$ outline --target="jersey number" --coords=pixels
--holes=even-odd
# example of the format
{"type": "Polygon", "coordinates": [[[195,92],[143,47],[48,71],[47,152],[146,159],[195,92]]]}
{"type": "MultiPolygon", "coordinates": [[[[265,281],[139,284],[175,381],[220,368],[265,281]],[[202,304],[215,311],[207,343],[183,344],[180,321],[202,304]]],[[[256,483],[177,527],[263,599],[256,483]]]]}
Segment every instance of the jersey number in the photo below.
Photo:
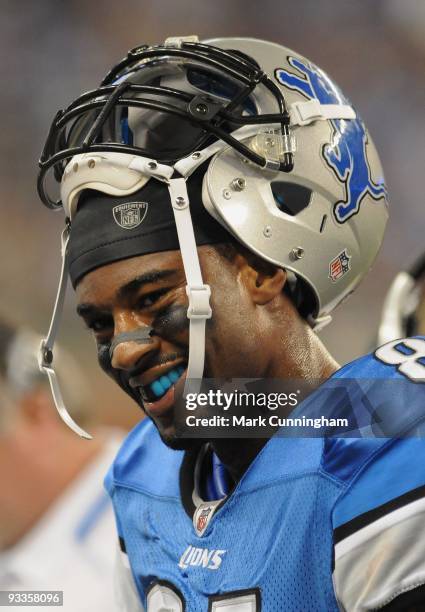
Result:
{"type": "MultiPolygon", "coordinates": [[[[260,593],[258,588],[251,590],[247,590],[237,591],[209,597],[208,604],[208,612],[260,612],[260,593]]],[[[182,594],[170,583],[163,581],[157,581],[150,588],[147,595],[147,612],[185,612],[186,606],[182,594]]]]}
{"type": "Polygon", "coordinates": [[[389,365],[393,365],[398,366],[397,370],[402,374],[411,380],[417,382],[425,382],[425,340],[418,338],[409,338],[402,340],[395,340],[381,347],[375,352],[375,356],[381,361],[389,365]]]}

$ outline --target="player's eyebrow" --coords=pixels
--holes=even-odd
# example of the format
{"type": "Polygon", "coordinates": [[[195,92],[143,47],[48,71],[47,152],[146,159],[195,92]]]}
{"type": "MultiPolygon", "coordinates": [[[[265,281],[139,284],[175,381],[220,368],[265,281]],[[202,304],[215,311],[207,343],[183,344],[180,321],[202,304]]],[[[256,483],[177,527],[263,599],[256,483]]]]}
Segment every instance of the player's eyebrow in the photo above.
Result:
{"type": "Polygon", "coordinates": [[[94,315],[99,316],[100,313],[109,314],[105,310],[92,304],[88,303],[82,303],[77,305],[76,309],[77,313],[80,317],[87,318],[94,315]]]}
{"type": "MultiPolygon", "coordinates": [[[[123,299],[128,298],[135,294],[145,284],[154,283],[169,277],[178,272],[178,269],[169,269],[165,270],[152,270],[136,277],[119,288],[116,293],[117,299],[123,299]]],[[[94,316],[98,316],[102,314],[106,315],[110,314],[107,308],[93,304],[88,302],[78,304],[76,309],[77,313],[80,317],[87,318],[94,316]]]]}
{"type": "Polygon", "coordinates": [[[131,297],[135,293],[143,286],[150,283],[154,283],[169,277],[176,273],[179,270],[173,269],[166,270],[152,270],[136,277],[118,289],[115,296],[119,299],[131,297]]]}

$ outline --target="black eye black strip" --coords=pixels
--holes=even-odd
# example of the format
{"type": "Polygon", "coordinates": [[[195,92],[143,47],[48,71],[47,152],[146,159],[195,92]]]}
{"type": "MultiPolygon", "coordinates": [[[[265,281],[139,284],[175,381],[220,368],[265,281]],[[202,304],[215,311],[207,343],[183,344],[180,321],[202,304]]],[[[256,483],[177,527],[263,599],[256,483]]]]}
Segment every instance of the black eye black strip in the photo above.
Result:
{"type": "Polygon", "coordinates": [[[187,305],[175,305],[165,309],[158,314],[153,322],[153,334],[158,335],[167,339],[175,337],[178,334],[186,330],[188,326],[187,305]]]}
{"type": "Polygon", "coordinates": [[[117,345],[126,342],[135,342],[139,344],[149,344],[153,342],[152,337],[153,328],[150,326],[145,326],[130,332],[125,332],[121,333],[114,337],[110,344],[109,349],[109,355],[112,360],[113,353],[117,345]]]}

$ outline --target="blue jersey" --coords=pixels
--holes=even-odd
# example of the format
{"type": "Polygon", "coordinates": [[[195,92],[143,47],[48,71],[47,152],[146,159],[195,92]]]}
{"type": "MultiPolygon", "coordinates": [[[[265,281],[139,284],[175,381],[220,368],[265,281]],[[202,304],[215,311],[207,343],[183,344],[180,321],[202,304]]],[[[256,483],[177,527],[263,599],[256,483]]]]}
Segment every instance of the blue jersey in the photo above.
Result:
{"type": "MultiPolygon", "coordinates": [[[[158,612],[162,610],[194,612],[289,612],[380,609],[425,599],[425,439],[404,434],[420,435],[425,413],[425,338],[394,342],[342,368],[329,381],[358,379],[366,383],[350,399],[359,427],[358,437],[289,437],[276,434],[262,449],[229,496],[220,501],[201,500],[195,479],[200,455],[170,450],[163,444],[151,422],[144,420],[126,438],[105,482],[114,503],[123,559],[131,572],[131,581],[140,604],[128,608],[158,612]],[[395,385],[386,386],[386,381],[400,381],[401,394],[395,385]],[[393,437],[374,437],[388,431],[393,437]]],[[[299,415],[313,412],[338,415],[341,397],[330,393],[325,383],[294,411],[299,415]]]]}

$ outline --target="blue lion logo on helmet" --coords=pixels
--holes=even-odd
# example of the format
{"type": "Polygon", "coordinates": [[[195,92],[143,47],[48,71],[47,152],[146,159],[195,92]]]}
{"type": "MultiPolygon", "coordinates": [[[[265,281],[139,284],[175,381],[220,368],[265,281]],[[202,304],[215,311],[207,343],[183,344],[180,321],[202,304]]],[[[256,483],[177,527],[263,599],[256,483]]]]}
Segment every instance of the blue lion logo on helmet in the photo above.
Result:
{"type": "MultiPolygon", "coordinates": [[[[334,213],[338,222],[343,223],[359,211],[362,200],[368,194],[375,200],[386,198],[387,192],[383,176],[377,178],[377,183],[372,180],[366,152],[366,147],[368,140],[367,132],[361,119],[357,118],[352,120],[338,119],[330,120],[333,127],[333,133],[331,143],[324,145],[322,152],[324,158],[339,180],[345,184],[346,198],[334,204],[334,213]]],[[[283,69],[277,69],[275,73],[277,80],[282,84],[301,93],[309,99],[314,99],[323,104],[344,104],[348,103],[341,92],[322,70],[295,57],[288,57],[288,61],[300,74],[292,73],[283,69]]]]}

